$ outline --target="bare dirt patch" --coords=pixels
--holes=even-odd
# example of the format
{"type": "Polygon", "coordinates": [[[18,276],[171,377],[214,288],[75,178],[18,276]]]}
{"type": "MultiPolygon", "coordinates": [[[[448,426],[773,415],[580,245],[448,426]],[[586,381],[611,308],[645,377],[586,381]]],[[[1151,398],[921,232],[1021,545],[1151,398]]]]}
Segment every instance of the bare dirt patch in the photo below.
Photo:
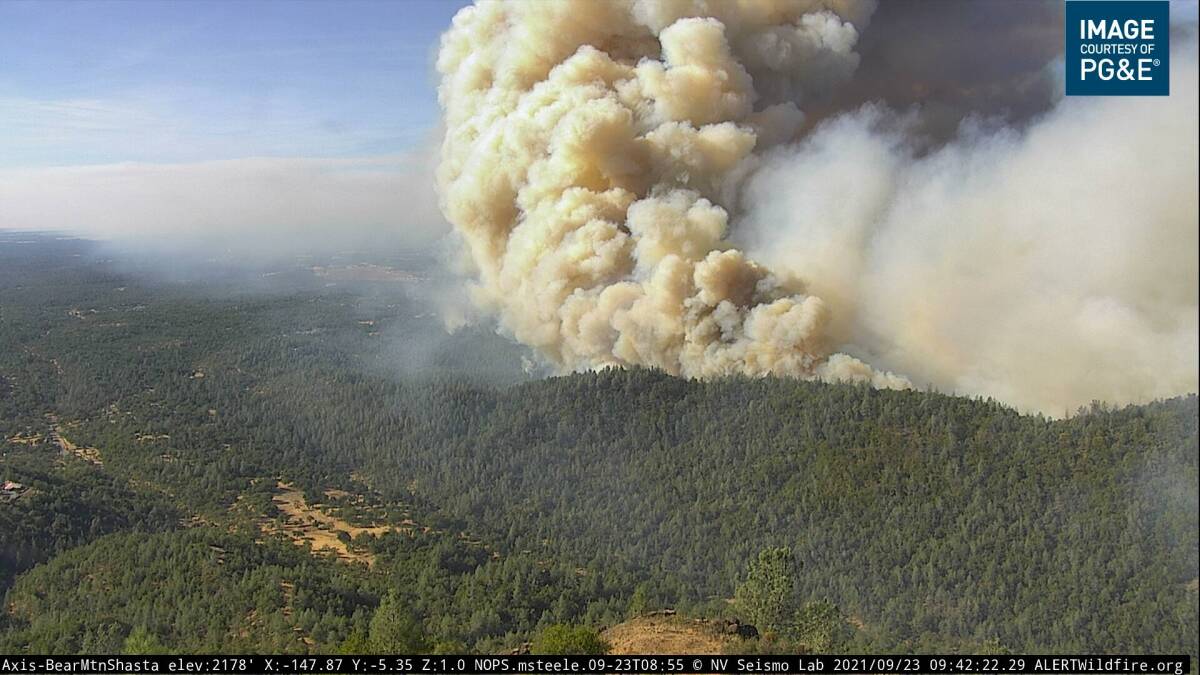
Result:
{"type": "Polygon", "coordinates": [[[714,655],[724,653],[724,648],[736,638],[724,632],[723,624],[702,619],[691,619],[664,612],[657,612],[638,617],[606,629],[601,634],[613,647],[610,653],[620,655],[638,654],[657,655],[684,654],[697,654],[714,655]]]}
{"type": "Polygon", "coordinates": [[[79,458],[102,467],[103,461],[99,449],[91,447],[78,446],[62,435],[62,431],[60,425],[55,425],[51,433],[51,437],[54,443],[60,447],[64,453],[72,454],[79,458]]]}
{"type": "MultiPolygon", "coordinates": [[[[374,564],[374,556],[366,552],[354,549],[339,537],[340,532],[352,538],[365,533],[376,537],[391,531],[412,531],[408,528],[385,525],[357,526],[324,511],[317,505],[308,505],[302,492],[291,485],[280,481],[276,486],[280,492],[272,497],[272,501],[286,519],[281,531],[298,544],[309,543],[314,551],[331,550],[341,559],[354,562],[363,562],[369,565],[374,564]]],[[[263,531],[270,532],[280,530],[275,523],[263,523],[263,531]]]]}
{"type": "Polygon", "coordinates": [[[41,442],[44,437],[40,434],[37,433],[27,434],[18,433],[5,439],[7,441],[14,444],[31,445],[35,445],[41,442]]]}

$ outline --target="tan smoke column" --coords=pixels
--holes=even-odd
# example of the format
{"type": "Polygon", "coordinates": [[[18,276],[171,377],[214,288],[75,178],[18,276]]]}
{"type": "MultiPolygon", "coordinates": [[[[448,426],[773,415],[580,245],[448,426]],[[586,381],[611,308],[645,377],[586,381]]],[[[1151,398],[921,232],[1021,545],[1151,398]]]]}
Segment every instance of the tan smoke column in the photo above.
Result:
{"type": "Polygon", "coordinates": [[[797,105],[819,97],[851,75],[858,62],[853,47],[874,3],[851,0],[561,0],[524,2],[482,2],[459,13],[443,40],[438,61],[446,128],[439,179],[443,210],[465,243],[477,276],[474,301],[498,315],[505,329],[566,371],[615,364],[647,365],[692,378],[741,372],[866,381],[882,386],[906,386],[906,380],[835,352],[827,331],[831,310],[794,276],[779,276],[729,245],[728,180],[751,155],[792,136],[804,119],[797,105]]]}

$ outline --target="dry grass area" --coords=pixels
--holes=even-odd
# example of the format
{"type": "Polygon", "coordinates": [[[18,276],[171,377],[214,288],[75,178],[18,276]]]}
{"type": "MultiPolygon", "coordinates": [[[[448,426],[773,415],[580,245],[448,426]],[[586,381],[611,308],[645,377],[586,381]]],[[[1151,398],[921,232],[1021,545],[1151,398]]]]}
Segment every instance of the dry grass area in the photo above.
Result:
{"type": "Polygon", "coordinates": [[[51,433],[52,440],[65,452],[72,454],[81,459],[97,465],[102,465],[103,461],[99,449],[92,447],[88,447],[78,446],[62,435],[61,426],[55,425],[51,433]]]}
{"type": "Polygon", "coordinates": [[[719,624],[702,619],[690,619],[662,612],[657,612],[635,618],[604,630],[601,636],[613,646],[610,653],[620,655],[643,654],[652,655],[693,654],[721,654],[734,637],[725,633],[719,624]]]}
{"type": "MultiPolygon", "coordinates": [[[[352,538],[363,533],[378,536],[390,531],[403,531],[407,528],[379,525],[367,527],[356,526],[325,512],[316,506],[307,504],[302,492],[289,484],[278,481],[277,486],[280,492],[271,498],[276,507],[287,517],[281,531],[298,544],[308,542],[315,551],[324,549],[333,551],[340,559],[356,562],[364,562],[369,565],[374,564],[374,557],[368,553],[354,550],[337,537],[342,531],[352,538]]],[[[270,532],[276,529],[272,523],[264,523],[263,530],[270,532]]],[[[327,496],[335,496],[333,491],[328,491],[327,496]]]]}
{"type": "Polygon", "coordinates": [[[18,434],[8,437],[5,440],[11,443],[27,445],[34,445],[40,443],[44,437],[40,434],[29,434],[27,435],[19,433],[18,434]]]}

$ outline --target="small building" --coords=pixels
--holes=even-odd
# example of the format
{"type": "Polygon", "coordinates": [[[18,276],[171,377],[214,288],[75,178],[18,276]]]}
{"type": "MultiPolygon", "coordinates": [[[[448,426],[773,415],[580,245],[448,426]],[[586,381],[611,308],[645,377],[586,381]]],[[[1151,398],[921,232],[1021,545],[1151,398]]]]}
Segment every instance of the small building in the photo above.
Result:
{"type": "Polygon", "coordinates": [[[0,487],[0,501],[11,501],[16,499],[25,493],[27,489],[24,485],[11,481],[6,480],[0,487]]]}

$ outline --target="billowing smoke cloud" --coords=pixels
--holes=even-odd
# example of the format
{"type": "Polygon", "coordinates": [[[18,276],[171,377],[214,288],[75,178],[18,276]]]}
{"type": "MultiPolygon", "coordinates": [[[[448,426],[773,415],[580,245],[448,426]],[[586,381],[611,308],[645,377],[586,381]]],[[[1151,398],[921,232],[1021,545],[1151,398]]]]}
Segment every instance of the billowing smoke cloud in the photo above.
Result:
{"type": "Polygon", "coordinates": [[[468,246],[478,274],[477,301],[497,311],[505,328],[565,369],[611,364],[642,364],[691,377],[739,372],[869,380],[881,385],[904,385],[905,381],[833,351],[827,339],[828,306],[794,278],[783,278],[728,245],[729,213],[718,204],[726,176],[768,143],[789,138],[803,121],[796,103],[824,94],[851,75],[858,61],[852,49],[872,3],[858,2],[581,2],[481,3],[460,13],[444,38],[439,60],[447,128],[439,174],[444,210],[468,246]]]}
{"type": "MultiPolygon", "coordinates": [[[[990,74],[988,88],[970,90],[962,73],[932,74],[958,132],[931,145],[928,134],[945,134],[945,119],[867,104],[853,78],[860,59],[855,50],[875,3],[846,0],[614,0],[482,3],[461,12],[444,39],[438,63],[447,130],[439,172],[442,206],[474,264],[474,301],[497,315],[505,329],[565,370],[620,364],[648,365],[693,378],[740,372],[868,382],[881,386],[925,385],[995,398],[1057,414],[1089,400],[1131,401],[1197,388],[1195,39],[1178,51],[1170,99],[1083,99],[1060,103],[1045,79],[1053,66],[1031,64],[990,74]],[[969,116],[973,109],[1022,117],[1019,128],[969,116]],[[1004,90],[1016,92],[1017,105],[1005,110],[1004,90]]],[[[913,91],[893,82],[885,101],[913,91]]]]}

